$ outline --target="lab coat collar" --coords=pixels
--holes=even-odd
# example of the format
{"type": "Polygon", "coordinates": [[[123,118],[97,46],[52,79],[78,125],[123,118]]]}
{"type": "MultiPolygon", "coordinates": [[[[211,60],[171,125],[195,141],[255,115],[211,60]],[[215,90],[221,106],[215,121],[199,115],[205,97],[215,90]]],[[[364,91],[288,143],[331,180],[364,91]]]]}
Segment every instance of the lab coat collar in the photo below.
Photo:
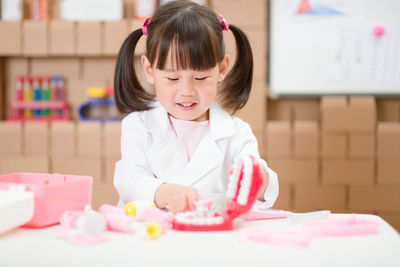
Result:
{"type": "Polygon", "coordinates": [[[210,109],[210,132],[203,138],[192,156],[191,160],[187,163],[185,157],[182,155],[172,153],[171,149],[175,149],[179,146],[170,125],[168,114],[164,108],[157,102],[152,110],[146,112],[144,118],[144,123],[148,130],[159,137],[160,145],[150,151],[151,159],[157,162],[156,166],[161,166],[164,170],[168,169],[180,174],[173,177],[170,176],[166,182],[175,183],[192,186],[198,181],[202,179],[208,173],[220,164],[223,160],[225,156],[218,145],[217,140],[233,135],[236,132],[233,120],[227,112],[225,111],[215,102],[210,109]]]}
{"type": "MultiPolygon", "coordinates": [[[[214,102],[210,109],[210,131],[214,140],[218,140],[227,137],[231,136],[235,133],[235,129],[233,120],[229,114],[219,106],[218,102],[214,102]]],[[[152,109],[145,112],[144,122],[146,129],[152,133],[161,137],[166,137],[169,131],[171,126],[169,121],[168,114],[158,101],[155,101],[152,105],[152,109]]]]}

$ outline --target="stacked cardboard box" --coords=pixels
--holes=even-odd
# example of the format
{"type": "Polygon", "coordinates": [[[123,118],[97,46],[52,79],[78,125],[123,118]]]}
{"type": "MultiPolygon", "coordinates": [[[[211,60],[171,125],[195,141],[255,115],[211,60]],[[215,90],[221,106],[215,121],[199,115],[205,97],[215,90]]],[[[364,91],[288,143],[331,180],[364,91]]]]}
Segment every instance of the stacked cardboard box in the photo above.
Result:
{"type": "Polygon", "coordinates": [[[97,207],[103,203],[109,203],[116,204],[118,197],[113,187],[113,178],[114,164],[120,157],[120,122],[102,124],[98,122],[54,122],[50,124],[42,122],[28,123],[23,124],[18,122],[0,122],[0,173],[27,172],[59,173],[81,175],[88,175],[93,177],[93,207],[97,207]]]}
{"type": "MultiPolygon", "coordinates": [[[[369,203],[374,207],[379,215],[399,229],[400,229],[400,158],[400,121],[393,121],[389,122],[379,122],[377,130],[377,184],[370,192],[373,196],[373,203],[369,203]]],[[[357,203],[353,203],[353,205],[357,205],[357,203]]]]}
{"type": "MultiPolygon", "coordinates": [[[[27,57],[60,56],[116,56],[123,41],[133,29],[140,29],[141,21],[132,20],[112,21],[102,22],[98,21],[88,22],[84,21],[76,22],[53,20],[49,22],[43,21],[39,22],[37,21],[25,20],[22,22],[0,21],[0,36],[7,36],[7,38],[3,38],[0,44],[0,56],[23,56],[27,57]]],[[[141,40],[136,50],[138,56],[144,53],[144,42],[141,40]]]]}
{"type": "Polygon", "coordinates": [[[280,186],[280,194],[277,202],[275,206],[282,209],[294,209],[299,210],[315,208],[315,205],[308,206],[309,201],[304,199],[302,195],[307,188],[315,188],[319,182],[319,145],[320,141],[319,126],[317,118],[318,110],[318,100],[314,99],[297,99],[273,100],[269,99],[267,112],[268,118],[265,130],[264,143],[264,155],[270,167],[278,173],[280,186]]]}
{"type": "Polygon", "coordinates": [[[370,206],[359,206],[351,205],[351,200],[358,196],[354,190],[360,187],[373,187],[375,182],[375,144],[376,108],[375,99],[372,97],[323,97],[321,101],[322,142],[321,147],[322,169],[321,184],[328,186],[339,186],[348,189],[350,202],[344,207],[350,211],[359,212],[373,212],[370,206]]]}
{"type": "MultiPolygon", "coordinates": [[[[259,143],[259,150],[263,154],[263,134],[265,126],[266,116],[266,80],[267,66],[266,62],[267,54],[267,29],[266,25],[267,17],[267,3],[263,0],[258,0],[252,1],[251,6],[247,1],[241,0],[234,1],[226,0],[214,0],[211,4],[214,11],[222,14],[229,23],[238,27],[247,35],[252,49],[254,62],[253,83],[251,92],[247,104],[234,115],[236,115],[249,123],[259,143]]],[[[224,32],[224,36],[226,48],[226,52],[230,57],[232,67],[235,61],[236,45],[232,32],[224,32]]]]}

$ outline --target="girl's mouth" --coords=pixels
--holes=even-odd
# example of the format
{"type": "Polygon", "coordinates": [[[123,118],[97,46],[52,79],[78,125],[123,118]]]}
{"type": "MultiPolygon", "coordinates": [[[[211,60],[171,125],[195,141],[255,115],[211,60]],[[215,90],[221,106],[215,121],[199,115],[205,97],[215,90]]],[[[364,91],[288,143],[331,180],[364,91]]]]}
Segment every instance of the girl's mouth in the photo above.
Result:
{"type": "Polygon", "coordinates": [[[183,110],[187,111],[193,109],[197,104],[198,103],[190,102],[183,102],[181,103],[177,103],[178,107],[183,110]]]}

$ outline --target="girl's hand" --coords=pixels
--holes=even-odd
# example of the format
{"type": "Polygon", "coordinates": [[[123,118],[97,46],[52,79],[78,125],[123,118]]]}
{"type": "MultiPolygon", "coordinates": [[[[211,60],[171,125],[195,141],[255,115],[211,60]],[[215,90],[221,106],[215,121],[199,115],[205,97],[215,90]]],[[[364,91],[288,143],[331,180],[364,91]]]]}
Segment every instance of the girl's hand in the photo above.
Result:
{"type": "Polygon", "coordinates": [[[266,168],[261,164],[259,164],[261,175],[262,173],[263,183],[258,193],[258,197],[257,198],[262,201],[265,201],[264,196],[269,180],[269,175],[266,168]]]}
{"type": "Polygon", "coordinates": [[[169,184],[165,183],[165,184],[160,185],[156,192],[155,197],[155,203],[159,208],[163,208],[167,206],[171,212],[175,213],[193,210],[194,206],[193,202],[199,200],[200,198],[199,194],[196,189],[186,186],[175,184],[169,184]]]}

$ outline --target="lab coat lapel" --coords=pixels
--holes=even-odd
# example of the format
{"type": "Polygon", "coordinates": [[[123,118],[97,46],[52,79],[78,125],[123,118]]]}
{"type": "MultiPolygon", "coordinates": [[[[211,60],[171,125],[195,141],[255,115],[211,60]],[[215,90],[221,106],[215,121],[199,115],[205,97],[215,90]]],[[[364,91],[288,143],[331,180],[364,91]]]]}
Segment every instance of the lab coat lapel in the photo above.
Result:
{"type": "Polygon", "coordinates": [[[210,130],[206,136],[202,140],[195,151],[180,180],[184,185],[191,186],[195,184],[199,180],[203,178],[223,161],[225,156],[218,144],[218,140],[225,138],[234,134],[235,133],[233,122],[229,115],[216,103],[210,108],[210,130]]]}
{"type": "Polygon", "coordinates": [[[223,159],[224,156],[217,144],[209,132],[202,140],[198,146],[187,166],[183,174],[181,181],[184,185],[191,186],[196,183],[199,179],[203,178],[206,174],[213,170],[223,159]]]}
{"type": "Polygon", "coordinates": [[[154,145],[150,147],[148,152],[150,160],[153,162],[152,166],[158,166],[155,174],[161,176],[158,178],[164,179],[168,182],[172,182],[171,179],[174,179],[178,174],[183,172],[183,170],[186,165],[186,158],[179,150],[179,144],[174,132],[171,130],[168,115],[164,108],[157,102],[153,110],[146,112],[145,123],[146,128],[152,133],[154,145]]]}

